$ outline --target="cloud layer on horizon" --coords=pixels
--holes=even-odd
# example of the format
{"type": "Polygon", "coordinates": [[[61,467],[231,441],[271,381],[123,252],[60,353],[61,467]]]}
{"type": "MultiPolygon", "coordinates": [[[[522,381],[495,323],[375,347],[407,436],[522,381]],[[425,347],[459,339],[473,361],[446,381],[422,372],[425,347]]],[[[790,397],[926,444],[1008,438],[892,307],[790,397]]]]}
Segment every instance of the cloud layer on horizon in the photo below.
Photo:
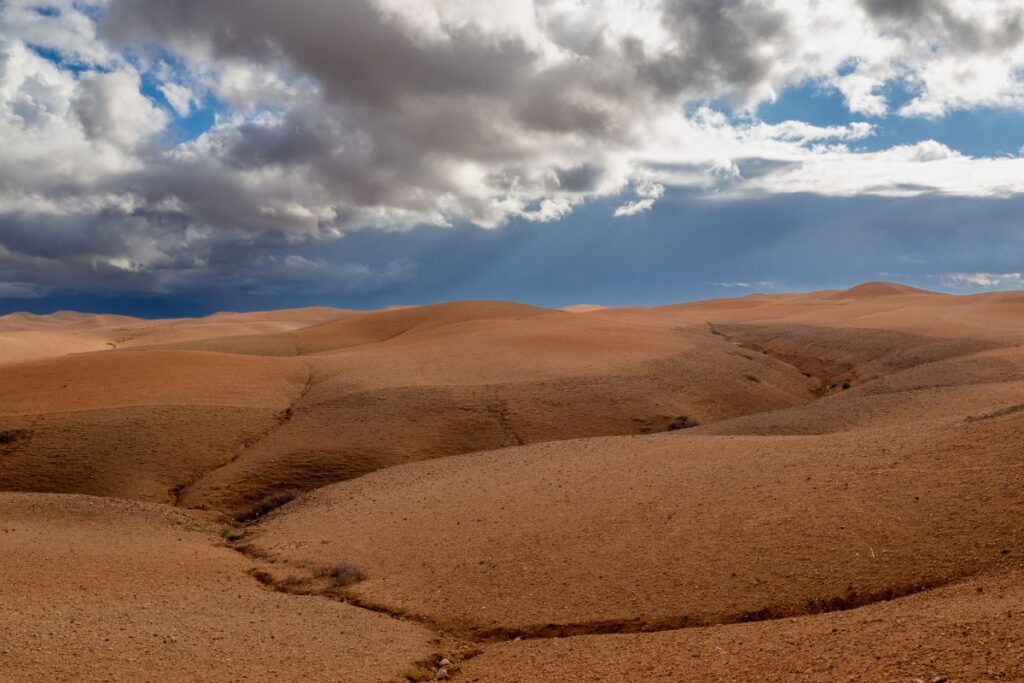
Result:
{"type": "Polygon", "coordinates": [[[366,228],[393,230],[425,225],[503,226],[508,220],[556,222],[596,198],[621,197],[608,214],[626,219],[652,209],[669,188],[682,188],[708,202],[804,193],[826,195],[1011,197],[1024,191],[1024,158],[974,158],[932,139],[869,150],[862,146],[884,121],[979,109],[1024,110],[1024,9],[1007,0],[591,0],[516,0],[500,4],[455,0],[132,0],[35,2],[8,0],[0,4],[0,237],[0,277],[11,291],[78,286],[160,292],[267,263],[331,278],[345,287],[370,289],[416,275],[400,261],[376,269],[300,256],[298,249],[366,228]],[[854,121],[826,126],[795,120],[769,124],[757,119],[757,106],[806,83],[839,94],[854,121]],[[174,132],[203,107],[217,110],[214,123],[194,136],[174,132]]]}

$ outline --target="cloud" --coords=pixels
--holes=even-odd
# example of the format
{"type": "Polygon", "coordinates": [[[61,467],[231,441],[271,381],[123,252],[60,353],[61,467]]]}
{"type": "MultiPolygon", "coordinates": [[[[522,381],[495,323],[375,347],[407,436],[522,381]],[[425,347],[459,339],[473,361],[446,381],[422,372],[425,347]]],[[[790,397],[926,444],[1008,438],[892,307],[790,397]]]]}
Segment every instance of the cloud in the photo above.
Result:
{"type": "Polygon", "coordinates": [[[130,149],[162,130],[167,123],[165,114],[140,92],[140,77],[132,70],[126,69],[109,73],[95,72],[84,74],[78,81],[70,103],[72,111],[82,126],[88,139],[93,142],[107,143],[130,149]]]}
{"type": "Polygon", "coordinates": [[[588,202],[615,196],[614,217],[653,211],[666,188],[682,187],[719,200],[779,194],[1008,196],[1024,190],[1024,159],[974,159],[933,140],[865,150],[884,122],[873,119],[826,127],[798,120],[767,124],[756,119],[757,106],[800,84],[842,94],[849,112],[865,116],[933,116],[980,107],[1024,108],[1022,14],[1017,2],[990,0],[879,1],[873,0],[538,0],[480,3],[457,0],[125,0],[48,2],[44,14],[29,0],[0,2],[0,265],[22,281],[140,287],[156,291],[275,259],[283,279],[287,253],[306,245],[334,241],[358,229],[407,230],[419,225],[501,227],[512,221],[561,221],[588,202]],[[168,130],[209,102],[213,126],[180,142],[168,130]],[[893,92],[911,93],[906,103],[891,101],[893,92]]]}
{"type": "Polygon", "coordinates": [[[978,272],[976,273],[951,273],[940,275],[939,280],[944,287],[956,289],[976,289],[980,288],[989,289],[999,288],[1004,289],[1019,289],[1024,288],[1024,276],[1018,272],[997,274],[993,273],[978,272]]]}
{"type": "Polygon", "coordinates": [[[649,180],[639,182],[635,190],[640,199],[627,202],[616,209],[613,213],[614,217],[619,217],[632,216],[650,210],[653,206],[656,200],[660,198],[665,192],[665,186],[649,180]]]}
{"type": "Polygon", "coordinates": [[[177,116],[182,117],[188,116],[192,112],[193,105],[198,104],[195,94],[187,87],[177,83],[171,82],[165,82],[158,87],[160,91],[177,116]]]}
{"type": "Polygon", "coordinates": [[[750,130],[753,135],[764,139],[800,142],[806,142],[824,140],[863,140],[875,134],[875,126],[867,122],[855,122],[849,125],[821,127],[799,121],[790,120],[776,124],[760,124],[750,130]]]}
{"type": "Polygon", "coordinates": [[[820,144],[828,137],[852,139],[864,132],[853,127],[833,131],[809,126],[738,124],[714,112],[700,112],[665,133],[663,144],[675,137],[675,152],[667,153],[664,148],[645,160],[648,175],[665,186],[702,187],[709,197],[724,200],[769,194],[812,193],[837,196],[875,195],[901,197],[938,194],[983,197],[1005,197],[1024,192],[1024,157],[973,158],[931,139],[874,151],[852,150],[844,144],[820,144]],[[681,158],[691,160],[687,165],[674,161],[681,158]]]}
{"type": "Polygon", "coordinates": [[[712,282],[706,283],[712,286],[727,289],[771,289],[779,287],[778,282],[766,281],[758,281],[754,282],[740,281],[734,282],[712,282]]]}
{"type": "Polygon", "coordinates": [[[897,0],[861,0],[861,4],[870,16],[900,44],[907,81],[915,87],[917,95],[899,109],[902,116],[941,116],[952,110],[979,107],[1019,107],[1024,100],[1024,92],[1018,74],[1024,60],[1024,8],[1018,3],[1001,0],[897,0]]]}
{"type": "Polygon", "coordinates": [[[629,201],[615,209],[613,213],[614,217],[623,217],[636,215],[650,210],[654,204],[654,199],[649,198],[639,200],[629,201]]]}

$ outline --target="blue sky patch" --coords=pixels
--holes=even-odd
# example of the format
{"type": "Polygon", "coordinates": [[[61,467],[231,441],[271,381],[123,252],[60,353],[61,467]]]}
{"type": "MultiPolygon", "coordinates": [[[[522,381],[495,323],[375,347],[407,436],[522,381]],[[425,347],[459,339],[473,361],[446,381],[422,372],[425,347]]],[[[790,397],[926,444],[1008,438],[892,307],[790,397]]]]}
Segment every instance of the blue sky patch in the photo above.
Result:
{"type": "Polygon", "coordinates": [[[58,67],[75,75],[76,77],[88,71],[98,71],[103,72],[107,70],[105,68],[68,59],[66,55],[56,48],[32,44],[27,45],[34,53],[58,67]]]}
{"type": "Polygon", "coordinates": [[[850,113],[840,92],[834,88],[815,81],[784,89],[776,101],[762,104],[757,111],[758,118],[766,123],[778,123],[789,120],[796,120],[819,126],[838,126],[860,121],[872,123],[876,128],[873,136],[851,143],[851,147],[868,151],[879,151],[898,145],[914,144],[926,140],[935,140],[963,154],[976,157],[1016,156],[1024,143],[1024,112],[1005,109],[982,108],[957,110],[935,118],[901,116],[898,112],[901,107],[911,101],[915,95],[897,83],[889,84],[883,91],[891,112],[886,117],[872,117],[850,113]]]}

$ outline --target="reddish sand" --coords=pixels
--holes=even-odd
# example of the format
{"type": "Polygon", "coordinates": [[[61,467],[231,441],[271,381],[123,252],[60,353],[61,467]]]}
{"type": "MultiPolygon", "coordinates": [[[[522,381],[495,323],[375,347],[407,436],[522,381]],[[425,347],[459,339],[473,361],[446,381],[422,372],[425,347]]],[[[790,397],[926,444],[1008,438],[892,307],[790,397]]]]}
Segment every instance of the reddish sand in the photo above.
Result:
{"type": "Polygon", "coordinates": [[[198,319],[148,321],[125,316],[84,314],[71,312],[61,312],[45,316],[22,313],[15,313],[0,317],[0,365],[61,356],[73,353],[180,342],[194,341],[228,336],[279,333],[350,315],[356,312],[327,308],[305,308],[280,311],[245,313],[220,313],[198,319]]]}
{"type": "Polygon", "coordinates": [[[242,680],[347,680],[431,679],[442,668],[457,681],[929,681],[1024,680],[1024,292],[952,297],[888,283],[869,283],[841,292],[765,295],[647,309],[580,306],[558,311],[505,302],[460,302],[365,313],[327,309],[217,315],[199,320],[149,321],[68,313],[0,317],[0,490],[30,492],[0,494],[0,680],[242,680]],[[256,521],[240,526],[227,517],[266,496],[289,491],[266,510],[308,491],[256,521]],[[230,526],[240,539],[219,543],[215,531],[230,526]]]}
{"type": "Polygon", "coordinates": [[[599,305],[585,304],[579,304],[563,307],[560,310],[573,313],[587,313],[602,310],[607,310],[607,307],[599,305]]]}
{"type": "Polygon", "coordinates": [[[1024,568],[1004,570],[898,600],[874,604],[854,610],[807,617],[629,635],[601,635],[523,641],[489,645],[482,655],[463,662],[458,681],[503,683],[625,681],[688,683],[756,681],[831,683],[837,681],[871,683],[933,681],[1022,681],[1024,672],[1024,568]]]}
{"type": "Polygon", "coordinates": [[[226,547],[218,547],[216,530],[170,508],[109,499],[35,494],[0,494],[0,561],[4,567],[0,587],[0,681],[268,681],[351,681],[392,679],[432,656],[431,635],[426,629],[319,597],[288,596],[267,590],[249,574],[256,565],[226,547]]]}

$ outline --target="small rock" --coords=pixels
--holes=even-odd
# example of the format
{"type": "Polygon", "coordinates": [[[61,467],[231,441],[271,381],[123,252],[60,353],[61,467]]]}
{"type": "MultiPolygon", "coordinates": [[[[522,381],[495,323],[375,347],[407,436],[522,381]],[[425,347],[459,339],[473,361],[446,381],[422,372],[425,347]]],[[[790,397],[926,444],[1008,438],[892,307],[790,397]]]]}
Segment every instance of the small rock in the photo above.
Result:
{"type": "Polygon", "coordinates": [[[451,665],[451,663],[449,659],[445,658],[442,658],[438,663],[437,667],[441,668],[445,668],[451,665]]]}
{"type": "Polygon", "coordinates": [[[442,667],[438,668],[435,674],[435,680],[446,680],[450,678],[450,676],[446,668],[442,667]]]}
{"type": "Polygon", "coordinates": [[[948,678],[943,676],[937,676],[933,678],[932,678],[930,683],[946,683],[948,682],[948,678]]]}

